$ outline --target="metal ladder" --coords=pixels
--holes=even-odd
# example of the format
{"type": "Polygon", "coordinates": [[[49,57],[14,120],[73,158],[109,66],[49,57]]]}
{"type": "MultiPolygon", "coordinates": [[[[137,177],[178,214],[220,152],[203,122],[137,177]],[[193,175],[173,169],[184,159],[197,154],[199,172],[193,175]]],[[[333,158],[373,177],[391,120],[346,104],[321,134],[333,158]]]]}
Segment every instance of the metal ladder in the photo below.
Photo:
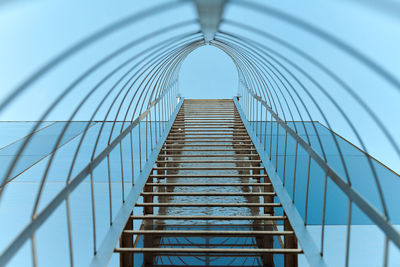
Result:
{"type": "Polygon", "coordinates": [[[162,148],[152,172],[147,181],[141,194],[141,198],[135,205],[143,208],[143,215],[132,214],[121,235],[119,247],[114,250],[120,254],[120,266],[291,266],[297,266],[297,256],[303,251],[297,247],[297,239],[278,200],[264,168],[232,100],[227,99],[211,100],[193,100],[184,101],[170,132],[162,148]],[[142,224],[137,231],[133,227],[135,219],[142,224]]]}

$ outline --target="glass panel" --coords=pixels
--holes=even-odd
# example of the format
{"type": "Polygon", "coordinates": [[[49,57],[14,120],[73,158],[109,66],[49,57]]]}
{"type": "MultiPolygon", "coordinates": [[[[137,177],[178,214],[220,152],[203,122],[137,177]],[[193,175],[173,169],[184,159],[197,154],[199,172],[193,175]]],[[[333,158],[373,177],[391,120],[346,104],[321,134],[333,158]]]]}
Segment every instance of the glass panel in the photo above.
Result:
{"type": "MultiPolygon", "coordinates": [[[[314,126],[311,122],[287,122],[292,129],[296,128],[300,137],[307,142],[306,130],[307,131],[311,146],[322,158],[323,156],[321,144],[325,152],[328,164],[346,181],[344,163],[347,168],[353,188],[365,198],[370,203],[384,215],[384,212],[378,189],[377,183],[374,177],[375,172],[382,190],[389,214],[390,220],[395,224],[400,223],[400,211],[396,208],[400,200],[400,180],[399,176],[374,159],[369,157],[359,149],[336,134],[336,143],[331,131],[318,122],[314,122],[314,126]],[[319,140],[316,134],[314,127],[315,126],[319,135],[319,140]],[[339,149],[343,156],[344,164],[339,153],[339,149]]],[[[284,169],[285,141],[285,130],[280,126],[278,142],[278,173],[282,180],[285,175],[285,188],[292,197],[293,193],[293,187],[294,169],[296,149],[296,142],[294,138],[288,135],[286,146],[286,160],[284,169]]],[[[320,214],[318,204],[322,199],[321,193],[323,189],[324,174],[313,161],[310,175],[309,202],[313,202],[309,215],[310,223],[314,224],[320,222],[320,220],[315,221],[313,214],[320,214]]],[[[298,165],[296,169],[296,192],[300,192],[295,199],[296,206],[301,214],[304,215],[304,204],[308,153],[299,146],[297,153],[298,165]],[[298,205],[299,202],[303,204],[298,205]]],[[[267,131],[262,131],[261,140],[266,143],[266,148],[265,152],[268,156],[271,152],[271,161],[276,164],[276,132],[277,122],[266,121],[268,122],[252,122],[260,127],[267,128],[267,131]]],[[[329,197],[332,197],[342,190],[336,189],[339,191],[328,191],[329,197]]],[[[328,220],[327,224],[334,224],[339,223],[337,220],[328,220]]],[[[359,223],[366,222],[360,217],[359,223]]]]}

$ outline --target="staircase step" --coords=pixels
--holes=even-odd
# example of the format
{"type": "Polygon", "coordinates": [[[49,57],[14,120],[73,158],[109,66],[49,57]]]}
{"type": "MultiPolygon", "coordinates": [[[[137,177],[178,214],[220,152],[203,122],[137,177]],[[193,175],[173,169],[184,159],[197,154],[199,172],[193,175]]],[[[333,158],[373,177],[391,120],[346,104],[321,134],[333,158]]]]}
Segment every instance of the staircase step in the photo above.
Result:
{"type": "MultiPolygon", "coordinates": [[[[143,253],[143,266],[172,266],[172,261],[160,262],[161,257],[167,256],[180,262],[177,257],[193,258],[197,261],[221,257],[256,258],[256,263],[265,266],[270,266],[275,254],[284,254],[284,262],[287,257],[293,259],[303,252],[297,245],[297,240],[267,174],[253,143],[232,100],[185,100],[165,142],[161,147],[159,155],[147,180],[125,228],[121,235],[121,247],[114,250],[131,263],[135,253],[143,253]],[[137,215],[137,209],[142,213],[137,215]]],[[[210,266],[219,266],[209,261],[210,266]]]]}

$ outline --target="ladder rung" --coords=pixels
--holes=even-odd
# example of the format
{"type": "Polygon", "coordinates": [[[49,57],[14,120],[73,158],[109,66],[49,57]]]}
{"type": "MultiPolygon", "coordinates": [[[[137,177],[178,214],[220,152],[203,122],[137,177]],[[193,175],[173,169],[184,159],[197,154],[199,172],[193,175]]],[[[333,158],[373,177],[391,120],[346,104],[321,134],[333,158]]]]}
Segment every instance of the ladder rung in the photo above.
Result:
{"type": "MultiPolygon", "coordinates": [[[[225,248],[223,247],[231,248],[235,248],[233,247],[240,248],[258,248],[257,244],[253,244],[249,243],[248,244],[238,243],[233,244],[231,243],[226,243],[228,244],[222,243],[211,243],[206,245],[207,248],[213,248],[211,247],[218,248],[225,248]]],[[[200,248],[205,246],[205,244],[203,243],[176,243],[170,243],[162,242],[164,243],[160,246],[163,248],[169,248],[174,247],[181,248],[200,247],[200,248]]],[[[194,265],[190,265],[191,267],[194,265]]],[[[216,265],[211,265],[214,266],[216,265]]]]}
{"type": "Polygon", "coordinates": [[[166,143],[179,143],[179,141],[182,143],[230,143],[234,144],[240,142],[248,142],[252,143],[252,141],[250,140],[236,140],[232,141],[228,140],[213,140],[207,141],[202,140],[196,141],[191,141],[181,140],[174,141],[166,140],[166,143]]]}
{"type": "Polygon", "coordinates": [[[201,111],[205,112],[214,111],[232,111],[237,112],[237,111],[234,105],[217,105],[219,106],[213,105],[202,104],[194,105],[191,104],[186,106],[184,105],[183,105],[180,111],[201,111]]]}
{"type": "Polygon", "coordinates": [[[238,112],[229,110],[223,111],[212,111],[208,112],[198,111],[191,111],[185,110],[184,112],[180,113],[178,113],[178,116],[182,118],[193,117],[220,117],[224,118],[228,117],[234,117],[239,119],[240,118],[240,114],[238,112]]]}
{"type": "Polygon", "coordinates": [[[154,167],[153,170],[262,170],[265,168],[263,167],[154,167]]]}
{"type": "Polygon", "coordinates": [[[228,231],[218,230],[214,231],[210,230],[124,230],[123,232],[124,234],[145,235],[158,235],[191,236],[213,235],[218,236],[245,236],[268,235],[278,236],[282,235],[292,235],[295,233],[292,231],[252,231],[254,230],[248,231],[228,231]]]}
{"type": "Polygon", "coordinates": [[[285,216],[223,216],[201,215],[181,216],[167,215],[141,215],[137,216],[131,216],[132,219],[154,219],[161,220],[159,219],[166,220],[224,220],[277,220],[285,220],[288,218],[285,216]]]}
{"type": "MultiPolygon", "coordinates": [[[[197,176],[199,177],[194,176],[188,177],[182,176],[178,176],[174,178],[201,178],[200,179],[204,178],[208,178],[212,177],[214,178],[225,179],[234,178],[236,177],[229,176],[221,177],[213,176],[203,177],[197,176]]],[[[161,180],[162,179],[168,178],[172,178],[174,177],[168,177],[164,175],[160,174],[162,175],[155,176],[151,176],[151,178],[156,178],[161,180]]],[[[246,178],[251,178],[256,179],[261,177],[256,176],[253,176],[249,174],[249,175],[246,176],[246,178]]]]}
{"type": "Polygon", "coordinates": [[[260,157],[256,154],[184,154],[186,155],[178,154],[159,154],[159,157],[165,158],[166,157],[206,157],[241,157],[239,158],[246,157],[260,157]]]}
{"type": "Polygon", "coordinates": [[[195,104],[192,104],[188,105],[183,105],[182,109],[207,109],[205,110],[213,109],[217,109],[221,110],[222,109],[235,110],[235,108],[233,104],[223,105],[217,105],[219,106],[213,105],[201,104],[197,104],[197,107],[195,104]]]}
{"type": "Polygon", "coordinates": [[[234,140],[234,138],[246,138],[249,136],[246,134],[238,133],[240,134],[232,133],[192,133],[194,134],[189,133],[185,134],[186,133],[170,133],[167,138],[167,140],[171,140],[172,139],[176,140],[178,139],[182,140],[191,139],[197,137],[199,137],[203,139],[212,139],[221,138],[234,140]]]}
{"type": "MultiPolygon", "coordinates": [[[[183,138],[185,140],[182,140],[182,137],[178,137],[172,138],[173,137],[168,137],[167,141],[173,140],[177,140],[184,141],[188,140],[203,139],[203,140],[210,139],[214,140],[217,139],[229,139],[233,141],[235,141],[234,136],[230,135],[232,136],[223,137],[219,136],[191,136],[183,138]]],[[[243,137],[243,136],[237,136],[239,137],[243,137]]],[[[251,139],[249,138],[248,140],[250,141],[251,139]]],[[[249,136],[245,136],[244,137],[248,137],[249,136]]]]}
{"type": "Polygon", "coordinates": [[[273,184],[269,183],[146,183],[146,185],[151,186],[186,186],[190,187],[205,186],[250,186],[270,186],[273,184]]]}
{"type": "Polygon", "coordinates": [[[162,148],[162,151],[186,151],[197,152],[220,151],[228,151],[232,152],[241,151],[255,151],[255,149],[254,148],[244,149],[182,149],[162,148]]]}
{"type": "Polygon", "coordinates": [[[221,221],[230,220],[286,220],[288,216],[273,216],[269,215],[263,216],[264,215],[254,216],[224,216],[202,215],[187,215],[183,216],[169,215],[131,215],[130,217],[133,219],[148,219],[155,220],[153,219],[162,220],[216,220],[223,220],[221,221]]]}
{"type": "MultiPolygon", "coordinates": [[[[210,253],[223,254],[227,254],[222,256],[232,257],[232,254],[236,254],[240,253],[245,255],[235,255],[238,256],[248,256],[245,254],[266,254],[264,253],[273,254],[300,254],[304,252],[300,249],[285,249],[263,248],[257,248],[253,249],[249,248],[239,248],[241,249],[235,248],[116,248],[113,252],[120,253],[146,253],[153,252],[157,254],[172,253],[196,253],[195,255],[203,253],[207,253],[208,256],[210,253]]],[[[193,264],[189,266],[195,267],[193,264]]],[[[172,257],[176,254],[171,254],[172,257]]],[[[167,265],[170,266],[177,266],[175,265],[167,265]]],[[[162,266],[167,266],[165,265],[159,265],[162,266]]]]}
{"type": "Polygon", "coordinates": [[[204,111],[207,113],[211,111],[232,111],[237,112],[234,106],[233,105],[221,106],[204,105],[200,105],[196,106],[191,105],[189,106],[183,106],[181,110],[179,111],[204,111]]]}
{"type": "Polygon", "coordinates": [[[245,132],[247,133],[246,129],[241,126],[228,126],[221,129],[223,127],[218,127],[220,129],[217,129],[217,127],[189,127],[182,126],[176,125],[178,126],[174,126],[171,130],[171,132],[187,133],[190,132],[236,132],[240,133],[245,132]]]}
{"type": "Polygon", "coordinates": [[[170,160],[164,161],[156,161],[156,163],[259,163],[262,161],[260,160],[214,160],[216,161],[208,160],[199,160],[195,161],[191,160],[170,160]]]}
{"type": "Polygon", "coordinates": [[[187,119],[185,120],[177,120],[173,125],[173,127],[180,125],[182,126],[189,125],[200,125],[198,126],[205,125],[217,125],[222,124],[220,125],[235,126],[243,126],[243,125],[242,121],[238,120],[234,120],[228,119],[230,120],[212,119],[204,119],[200,120],[192,119],[187,119]]]}
{"type": "Polygon", "coordinates": [[[281,203],[137,203],[136,206],[146,207],[155,207],[159,206],[168,207],[281,207],[281,203]]]}
{"type": "Polygon", "coordinates": [[[207,114],[209,115],[201,114],[181,114],[180,116],[179,114],[175,120],[175,121],[194,120],[198,121],[199,120],[215,120],[228,121],[232,121],[243,122],[242,120],[238,114],[223,115],[207,114]]]}
{"type": "Polygon", "coordinates": [[[199,111],[207,113],[219,111],[226,112],[237,112],[234,106],[227,106],[223,107],[209,106],[208,107],[204,106],[192,107],[194,106],[187,106],[186,108],[184,105],[180,111],[199,111]]]}
{"type": "Polygon", "coordinates": [[[183,105],[182,109],[197,109],[208,110],[212,109],[221,110],[235,110],[235,106],[233,104],[225,105],[221,105],[215,106],[217,105],[198,104],[197,106],[192,104],[188,105],[183,105]]]}
{"type": "Polygon", "coordinates": [[[177,115],[177,119],[190,119],[195,118],[193,119],[212,118],[231,119],[233,118],[239,120],[241,120],[240,114],[236,112],[215,112],[211,113],[197,112],[191,112],[185,111],[187,112],[179,113],[177,115]]]}
{"type": "Polygon", "coordinates": [[[235,110],[230,108],[222,109],[214,109],[209,108],[205,109],[185,109],[181,110],[178,114],[182,116],[191,114],[192,115],[196,114],[209,115],[221,115],[226,114],[235,115],[239,115],[239,113],[235,110]]]}
{"type": "Polygon", "coordinates": [[[240,118],[240,115],[236,112],[227,111],[223,112],[218,112],[216,111],[207,113],[200,111],[187,111],[187,110],[181,113],[178,113],[177,117],[179,118],[198,117],[220,117],[224,118],[229,117],[240,118]]]}
{"type": "Polygon", "coordinates": [[[216,125],[235,126],[244,126],[243,122],[242,121],[237,119],[233,119],[207,118],[200,118],[196,119],[188,119],[176,120],[173,125],[174,128],[176,125],[199,126],[203,126],[208,125],[212,126],[216,125]]]}
{"type": "Polygon", "coordinates": [[[246,192],[244,193],[238,192],[190,192],[142,192],[141,195],[144,196],[150,195],[155,196],[275,196],[276,194],[277,193],[271,192],[246,192]]]}
{"type": "Polygon", "coordinates": [[[198,108],[200,107],[192,108],[184,107],[179,111],[186,114],[188,112],[201,112],[206,114],[221,113],[223,112],[228,113],[238,113],[236,109],[233,107],[225,107],[221,108],[211,107],[198,108]]]}
{"type": "Polygon", "coordinates": [[[223,135],[230,136],[238,137],[241,136],[248,136],[247,134],[239,133],[238,134],[234,133],[170,133],[169,136],[194,136],[215,136],[213,135],[221,136],[225,136],[223,135]]]}
{"type": "Polygon", "coordinates": [[[192,125],[194,124],[188,125],[187,125],[183,123],[174,123],[172,127],[172,129],[180,128],[187,129],[240,129],[244,130],[246,129],[244,125],[239,123],[234,123],[236,124],[231,123],[217,124],[213,124],[209,122],[209,123],[198,124],[192,125]]]}
{"type": "Polygon", "coordinates": [[[206,122],[200,123],[190,122],[186,122],[184,123],[175,123],[173,126],[173,128],[177,128],[179,127],[183,128],[187,127],[188,128],[192,127],[192,125],[199,125],[200,127],[198,128],[203,128],[201,126],[205,126],[204,128],[211,128],[211,126],[217,125],[220,126],[227,126],[223,128],[240,128],[244,127],[244,125],[240,123],[235,123],[229,122],[225,123],[221,122],[206,122]]]}
{"type": "Polygon", "coordinates": [[[247,133],[247,131],[246,130],[242,130],[234,129],[235,128],[231,129],[213,130],[206,130],[192,129],[194,130],[177,129],[178,130],[173,129],[169,132],[172,133],[177,133],[188,134],[193,132],[197,133],[199,132],[203,132],[207,133],[209,132],[213,134],[218,133],[229,133],[233,132],[238,133],[247,133]]]}
{"type": "Polygon", "coordinates": [[[220,117],[222,118],[231,117],[239,119],[240,117],[241,116],[237,113],[229,112],[219,112],[207,113],[191,111],[186,111],[186,112],[178,114],[177,117],[178,118],[186,119],[192,117],[196,118],[201,117],[220,117]]]}
{"type": "Polygon", "coordinates": [[[215,117],[211,118],[203,118],[198,116],[194,116],[196,117],[190,118],[186,117],[181,119],[176,119],[174,123],[175,125],[177,122],[182,123],[202,123],[200,122],[207,123],[215,123],[222,122],[226,124],[238,124],[243,125],[243,121],[241,119],[233,117],[234,118],[221,118],[215,117]]]}
{"type": "Polygon", "coordinates": [[[242,122],[240,121],[212,121],[209,120],[205,121],[176,121],[173,125],[173,127],[180,126],[189,126],[194,125],[205,126],[209,125],[210,126],[218,125],[233,126],[237,126],[241,127],[244,126],[242,122]]]}
{"type": "MultiPolygon", "coordinates": [[[[207,255],[210,253],[218,253],[227,254],[228,257],[232,256],[231,254],[243,253],[244,254],[252,253],[260,254],[264,253],[281,254],[300,254],[304,252],[300,249],[284,249],[264,248],[260,248],[254,249],[244,248],[240,249],[236,248],[232,249],[233,248],[116,248],[114,251],[117,253],[143,253],[154,252],[158,254],[160,253],[197,253],[207,253],[207,255]]],[[[172,257],[175,254],[171,254],[172,257]]],[[[245,254],[240,256],[246,256],[245,254]]],[[[164,264],[159,266],[165,266],[164,264]]],[[[175,265],[169,265],[172,266],[177,266],[175,265]]]]}
{"type": "MultiPolygon", "coordinates": [[[[212,126],[184,126],[180,128],[185,129],[218,129],[222,128],[223,129],[227,128],[232,129],[236,129],[238,128],[241,129],[245,129],[245,127],[243,126],[238,126],[237,128],[236,127],[231,125],[227,126],[216,125],[212,126]]],[[[179,127],[173,126],[172,129],[175,129],[179,127]]]]}
{"type": "Polygon", "coordinates": [[[219,178],[217,177],[224,178],[255,178],[268,177],[268,175],[266,174],[203,174],[205,175],[199,174],[152,174],[148,177],[153,177],[178,178],[219,178]]]}
{"type": "Polygon", "coordinates": [[[255,145],[251,144],[208,144],[210,145],[206,144],[165,144],[162,146],[167,147],[183,146],[186,147],[222,147],[238,146],[245,147],[252,147],[255,145]]]}

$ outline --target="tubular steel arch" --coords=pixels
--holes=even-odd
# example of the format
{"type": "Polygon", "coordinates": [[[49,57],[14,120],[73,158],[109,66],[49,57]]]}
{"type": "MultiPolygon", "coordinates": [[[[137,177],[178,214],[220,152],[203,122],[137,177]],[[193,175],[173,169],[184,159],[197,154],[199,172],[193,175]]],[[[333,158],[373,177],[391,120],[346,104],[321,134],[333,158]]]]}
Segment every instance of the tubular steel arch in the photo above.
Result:
{"type": "MultiPolygon", "coordinates": [[[[263,163],[306,257],[311,266],[329,266],[325,256],[327,213],[334,212],[346,216],[346,237],[343,245],[345,253],[344,265],[349,267],[352,241],[351,234],[355,209],[384,234],[383,266],[388,266],[390,243],[400,250],[400,234],[394,225],[399,224],[396,206],[377,161],[368,154],[368,147],[362,133],[329,87],[331,81],[348,95],[374,123],[373,130],[380,131],[400,159],[400,143],[374,110],[360,95],[357,88],[321,60],[273,33],[259,26],[234,20],[225,7],[233,7],[277,20],[302,34],[306,33],[326,43],[330,48],[339,50],[349,58],[356,61],[397,92],[400,88],[399,78],[356,48],[339,38],[308,22],[265,4],[240,0],[218,1],[217,13],[207,14],[206,1],[193,1],[167,1],[126,17],[97,31],[76,43],[49,61],[27,78],[0,102],[0,112],[4,112],[22,95],[34,87],[37,82],[48,79],[51,72],[61,69],[63,64],[115,33],[121,33],[146,19],[156,19],[159,15],[185,8],[197,7],[198,14],[191,19],[169,22],[141,36],[132,36],[128,33],[124,44],[119,47],[109,48],[108,54],[103,56],[68,83],[59,85],[61,89],[59,95],[45,107],[43,113],[25,138],[21,140],[8,166],[4,167],[4,174],[0,179],[0,204],[4,201],[7,190],[30,167],[23,162],[25,153],[34,145],[36,133],[42,131],[45,120],[86,82],[90,81],[90,86],[81,93],[74,106],[69,107],[67,121],[55,123],[60,127],[46,154],[41,177],[35,180],[38,187],[35,193],[28,221],[0,253],[0,266],[7,266],[29,242],[32,266],[39,266],[37,233],[65,205],[66,229],[69,265],[77,265],[73,243],[80,238],[74,235],[74,222],[71,197],[87,183],[86,192],[90,202],[91,266],[105,266],[109,262],[117,242],[150,173],[182,102],[179,92],[179,73],[182,63],[191,52],[203,45],[210,44],[220,49],[230,57],[237,68],[239,80],[238,96],[234,100],[241,117],[263,163]],[[351,171],[342,138],[335,133],[333,127],[336,118],[330,117],[325,108],[326,102],[333,107],[360,145],[367,163],[363,171],[374,180],[369,186],[377,195],[365,193],[359,186],[360,174],[351,171]],[[321,211],[311,205],[315,169],[320,172],[319,182],[322,186],[321,211]],[[62,188],[55,192],[49,200],[44,192],[51,185],[52,172],[65,171],[62,188]],[[60,152],[72,130],[78,131],[67,165],[61,161],[60,152]],[[328,196],[333,184],[348,206],[334,207],[328,205],[328,196]],[[279,49],[287,50],[311,65],[324,75],[317,75],[289,55],[282,53],[279,49]],[[316,242],[309,227],[316,224],[311,213],[319,213],[321,230],[316,242]],[[75,130],[77,113],[89,108],[88,120],[75,130]],[[103,203],[96,199],[96,190],[101,182],[106,185],[103,203]],[[312,89],[323,95],[328,101],[321,104],[312,89]],[[104,206],[107,214],[101,217],[97,211],[100,206],[104,206]],[[298,177],[299,168],[305,170],[305,177],[298,177]],[[208,15],[212,16],[212,23],[207,24],[208,15]],[[105,216],[107,227],[101,226],[105,216]],[[264,44],[266,40],[276,46],[264,44]],[[327,142],[327,135],[334,144],[327,142]],[[315,119],[321,118],[322,124],[315,119]]],[[[391,172],[390,183],[400,183],[398,174],[391,172]]]]}

